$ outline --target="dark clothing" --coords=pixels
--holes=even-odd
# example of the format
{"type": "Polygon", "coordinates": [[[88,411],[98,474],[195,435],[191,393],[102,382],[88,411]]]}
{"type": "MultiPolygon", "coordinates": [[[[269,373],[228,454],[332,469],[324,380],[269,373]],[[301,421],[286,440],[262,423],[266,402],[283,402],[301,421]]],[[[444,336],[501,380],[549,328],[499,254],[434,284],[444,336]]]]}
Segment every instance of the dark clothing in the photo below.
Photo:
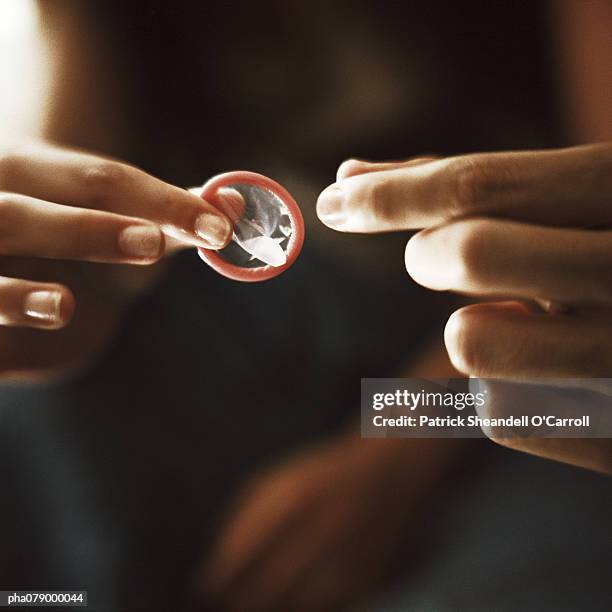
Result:
{"type": "Polygon", "coordinates": [[[298,446],[331,433],[358,416],[360,376],[380,376],[396,369],[430,329],[434,312],[420,290],[408,282],[396,293],[366,285],[306,250],[296,265],[281,277],[261,284],[242,284],[224,279],[201,262],[194,252],[182,254],[157,290],[137,304],[126,321],[119,340],[93,371],[72,382],[38,388],[0,388],[0,543],[0,574],[3,587],[14,589],[87,589],[91,609],[179,610],[193,564],[204,552],[229,496],[249,473],[298,446]]]}

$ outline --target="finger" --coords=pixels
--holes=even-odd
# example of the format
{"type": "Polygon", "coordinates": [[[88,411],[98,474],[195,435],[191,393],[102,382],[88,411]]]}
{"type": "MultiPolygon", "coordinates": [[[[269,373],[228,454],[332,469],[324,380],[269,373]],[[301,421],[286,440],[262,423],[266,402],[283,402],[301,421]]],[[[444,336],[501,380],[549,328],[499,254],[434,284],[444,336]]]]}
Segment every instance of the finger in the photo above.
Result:
{"type": "Polygon", "coordinates": [[[390,170],[409,167],[426,163],[440,158],[436,156],[424,156],[402,161],[380,162],[371,162],[364,160],[351,158],[341,163],[337,171],[336,177],[338,181],[354,176],[371,172],[377,172],[386,170],[390,170]]]}
{"type": "Polygon", "coordinates": [[[159,259],[164,251],[164,237],[158,226],[152,223],[111,213],[59,205],[17,194],[0,193],[0,255],[35,257],[117,263],[149,264],[159,259]]]}
{"type": "Polygon", "coordinates": [[[601,144],[560,150],[544,151],[476,154],[449,158],[424,164],[352,176],[333,184],[320,194],[316,209],[322,222],[339,231],[374,232],[413,229],[436,225],[451,219],[469,216],[501,216],[518,220],[564,226],[594,226],[609,222],[612,214],[612,144],[601,144]]]}
{"type": "Polygon", "coordinates": [[[605,322],[594,316],[582,317],[563,314],[553,315],[535,314],[516,301],[472,305],[462,308],[451,315],[445,329],[445,344],[452,363],[462,373],[477,377],[529,379],[540,377],[608,377],[612,369],[612,357],[609,344],[610,331],[605,322]]]}
{"type": "Polygon", "coordinates": [[[46,145],[35,144],[24,147],[0,158],[0,189],[71,206],[95,209],[146,219],[161,225],[165,232],[173,237],[204,248],[220,248],[226,245],[232,234],[231,223],[220,211],[194,194],[159,180],[134,167],[112,160],[77,151],[65,150],[46,145]]]}
{"type": "Polygon", "coordinates": [[[405,254],[406,268],[413,279],[425,287],[437,290],[449,290],[483,296],[498,296],[503,295],[530,299],[539,298],[566,303],[612,302],[612,278],[609,272],[612,265],[612,232],[550,228],[508,221],[485,219],[473,219],[453,222],[417,233],[408,242],[405,254]]]}
{"type": "Polygon", "coordinates": [[[59,329],[67,325],[72,316],[74,309],[74,299],[70,291],[62,285],[32,282],[13,278],[0,277],[0,325],[14,327],[28,327],[44,329],[59,329]]]}
{"type": "MultiPolygon", "coordinates": [[[[217,207],[235,225],[244,214],[246,206],[246,202],[243,195],[238,191],[231,187],[221,187],[214,195],[214,201],[211,197],[211,203],[217,207]]],[[[202,187],[188,189],[191,193],[200,194],[202,191],[202,187]]]]}

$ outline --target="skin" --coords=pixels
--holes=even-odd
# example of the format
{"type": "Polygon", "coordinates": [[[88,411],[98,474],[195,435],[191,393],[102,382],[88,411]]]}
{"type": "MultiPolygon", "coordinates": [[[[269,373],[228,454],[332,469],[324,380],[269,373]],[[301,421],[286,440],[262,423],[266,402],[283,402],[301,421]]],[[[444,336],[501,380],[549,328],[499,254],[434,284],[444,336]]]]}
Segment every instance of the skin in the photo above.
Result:
{"type": "MultiPolygon", "coordinates": [[[[76,150],[59,147],[41,141],[10,148],[0,158],[0,215],[7,230],[0,237],[1,372],[4,379],[40,379],[89,365],[112,338],[126,307],[163,273],[163,258],[177,249],[198,246],[217,248],[229,241],[231,223],[209,204],[189,191],[167,184],[123,162],[76,150]],[[31,316],[26,306],[31,292],[59,294],[54,317],[31,316]],[[201,216],[214,215],[226,229],[216,244],[202,238],[196,229],[201,216]],[[135,235],[138,254],[128,253],[121,232],[134,227],[147,233],[135,235]]],[[[225,528],[197,575],[196,583],[206,596],[234,609],[337,609],[374,590],[382,582],[405,538],[430,501],[462,445],[448,441],[362,440],[353,430],[317,444],[256,476],[238,493],[225,528]],[[379,502],[392,493],[393,511],[386,512],[384,521],[378,520],[379,502]],[[357,538],[367,531],[369,541],[357,538]],[[411,508],[409,522],[405,508],[411,508]]],[[[447,362],[435,366],[447,370],[447,362]]]]}
{"type": "MultiPolygon", "coordinates": [[[[447,473],[465,453],[462,441],[438,440],[361,440],[355,426],[348,431],[314,442],[312,446],[280,459],[264,473],[254,475],[237,491],[213,550],[203,551],[203,561],[194,573],[194,586],[206,602],[214,600],[226,608],[271,609],[314,609],[334,609],[359,599],[379,587],[401,546],[409,540],[413,558],[421,541],[418,517],[437,500],[447,473]],[[385,521],[380,520],[379,500],[392,492],[394,512],[385,511],[385,521]],[[370,542],[359,543],[366,531],[370,542]]],[[[210,210],[197,196],[163,183],[121,161],[108,162],[105,156],[65,150],[42,142],[32,146],[21,143],[2,154],[11,182],[15,171],[38,170],[29,174],[33,184],[66,174],[83,186],[83,199],[38,188],[0,186],[0,190],[48,201],[47,214],[57,204],[121,215],[148,227],[163,227],[161,238],[165,245],[157,258],[111,264],[11,256],[2,257],[0,274],[19,279],[50,280],[63,294],[62,304],[70,306],[61,316],[61,324],[70,323],[56,330],[4,326],[0,331],[0,370],[5,377],[34,379],[94,365],[97,355],[112,340],[126,307],[164,272],[164,257],[176,248],[194,246],[198,241],[192,232],[195,209],[210,210]],[[194,215],[175,219],[171,226],[180,231],[181,243],[169,236],[168,224],[150,211],[158,209],[160,198],[174,209],[187,207],[194,215]],[[36,160],[43,150],[51,163],[45,169],[36,160]],[[71,156],[72,165],[65,167],[66,155],[71,156]]],[[[44,135],[46,142],[69,142],[129,159],[131,131],[125,117],[121,65],[113,62],[116,55],[102,36],[64,2],[40,3],[49,27],[46,35],[56,63],[52,85],[55,103],[48,107],[44,135]],[[74,87],[73,82],[86,83],[86,87],[74,87]]],[[[414,376],[451,377],[454,371],[445,355],[436,349],[427,352],[414,376]]],[[[118,261],[115,238],[122,226],[114,216],[109,222],[111,252],[96,252],[98,259],[118,261]]]]}
{"type": "MultiPolygon", "coordinates": [[[[361,440],[354,430],[317,445],[254,477],[237,496],[215,546],[195,575],[195,585],[206,601],[215,600],[223,610],[339,610],[363,599],[380,588],[396,554],[407,541],[414,561],[419,549],[418,527],[437,500],[452,466],[466,462],[467,442],[452,440],[361,440]],[[380,522],[380,508],[385,507],[385,520],[380,522]]],[[[568,170],[581,175],[577,183],[586,195],[594,159],[601,151],[584,151],[579,159],[570,154],[549,157],[549,175],[535,173],[529,181],[544,203],[550,195],[549,188],[566,204],[565,232],[584,225],[584,215],[572,210],[571,190],[567,194],[568,170]]],[[[365,164],[354,159],[340,167],[339,182],[355,177],[354,185],[363,185],[365,195],[351,212],[354,222],[369,224],[367,209],[372,205],[367,186],[400,174],[439,171],[436,177],[449,176],[445,161],[423,158],[402,163],[365,164]]],[[[521,450],[565,460],[594,469],[606,470],[610,461],[610,441],[522,440],[506,441],[521,450]]],[[[577,295],[557,275],[551,281],[558,290],[549,295],[536,290],[535,298],[550,315],[551,330],[559,322],[585,326],[588,315],[562,315],[566,303],[551,299],[577,295]]],[[[522,235],[525,220],[544,224],[552,217],[557,227],[556,203],[534,211],[528,194],[523,198],[508,198],[509,206],[522,201],[522,216],[506,240],[517,239],[529,244],[540,235],[522,235]]],[[[422,176],[417,183],[422,196],[418,213],[425,227],[450,224],[443,189],[456,184],[442,181],[435,192],[441,205],[431,216],[432,180],[427,193],[422,176]]],[[[382,225],[365,231],[393,230],[414,227],[412,219],[406,226],[405,198],[393,191],[383,207],[386,214],[373,216],[382,225]],[[387,215],[395,210],[404,223],[397,227],[397,219],[387,215]]],[[[435,345],[424,355],[418,368],[405,374],[417,377],[451,377],[458,372],[435,345]]],[[[490,305],[492,315],[503,318],[512,313],[526,321],[529,310],[520,303],[490,305]]],[[[558,235],[547,234],[548,244],[555,247],[539,265],[558,270],[558,235]]],[[[598,208],[606,195],[598,193],[591,202],[590,213],[597,223],[610,221],[598,208]]],[[[492,299],[488,284],[471,276],[469,293],[483,292],[492,299]]],[[[448,350],[454,364],[464,371],[460,348],[448,350]]],[[[522,287],[512,268],[505,281],[511,288],[522,287]]],[[[452,249],[445,261],[438,261],[438,274],[442,276],[449,259],[455,257],[452,249]]],[[[448,334],[446,341],[463,347],[459,334],[448,334]]],[[[597,248],[602,261],[606,260],[606,245],[600,240],[597,248]]],[[[577,275],[589,267],[584,261],[573,263],[577,275]]],[[[471,171],[461,183],[470,194],[471,171]]],[[[505,342],[513,341],[514,327],[506,332],[505,342]]],[[[494,174],[486,185],[494,188],[499,176],[494,174]]],[[[461,310],[481,321],[479,311],[461,310]]],[[[596,279],[591,287],[593,295],[598,294],[596,279]]],[[[505,164],[502,176],[506,183],[509,178],[505,164]]],[[[584,246],[583,233],[574,237],[584,246]]],[[[534,159],[525,159],[531,172],[534,159]]],[[[480,253],[469,260],[480,262],[480,253]]],[[[606,329],[605,316],[598,321],[606,329]]],[[[405,551],[401,562],[406,570],[405,551]]],[[[409,259],[417,266],[419,257],[409,259]]],[[[467,229],[457,229],[459,237],[467,229]]]]}
{"type": "MultiPolygon", "coordinates": [[[[403,538],[413,536],[421,512],[433,502],[449,469],[465,451],[462,442],[441,440],[360,440],[353,429],[288,458],[257,475],[238,492],[216,544],[195,574],[195,583],[204,596],[232,609],[338,609],[375,589],[403,538]],[[385,521],[380,521],[379,502],[394,493],[388,504],[399,511],[385,513],[385,521]]],[[[156,209],[159,194],[168,202],[195,207],[193,198],[186,203],[184,191],[161,183],[143,173],[136,178],[130,165],[120,164],[123,173],[139,184],[138,197],[128,205],[124,184],[103,189],[107,198],[93,195],[79,199],[18,191],[18,195],[41,199],[47,212],[54,206],[61,205],[129,217],[129,224],[165,227],[161,238],[166,245],[152,261],[117,261],[116,241],[111,249],[95,250],[96,260],[118,262],[114,265],[76,261],[68,265],[52,259],[40,259],[44,252],[37,245],[37,259],[20,255],[4,255],[1,273],[10,278],[50,280],[63,293],[61,322],[73,317],[69,326],[55,331],[5,326],[0,332],[0,371],[17,376],[45,375],[68,364],[82,366],[92,360],[112,338],[125,307],[163,272],[162,256],[178,245],[165,231],[168,223],[150,212],[156,209]]],[[[107,66],[114,54],[94,34],[81,24],[72,28],[72,16],[58,3],[41,3],[47,12],[57,12],[55,50],[66,48],[55,84],[57,102],[48,123],[48,134],[55,142],[75,142],[130,158],[125,141],[131,131],[121,115],[120,66],[107,66]],[[86,78],[89,87],[73,88],[69,84],[86,78]],[[85,117],[79,124],[69,118],[85,117]]],[[[435,350],[427,367],[410,375],[429,377],[453,376],[453,367],[435,350]]],[[[96,155],[82,159],[77,169],[84,172],[86,185],[99,181],[89,176],[88,164],[94,160],[93,177],[107,177],[106,158],[96,155]]],[[[352,161],[346,178],[374,170],[379,173],[398,170],[396,163],[373,167],[352,161]]],[[[170,222],[188,244],[196,244],[191,217],[188,222],[170,222]]],[[[118,236],[122,220],[106,218],[111,238],[118,236]]],[[[14,170],[15,154],[23,160],[23,149],[3,154],[14,170]]],[[[401,166],[435,163],[443,167],[443,161],[419,160],[401,166]]],[[[439,223],[453,223],[441,212],[439,223]]],[[[46,174],[55,174],[62,164],[56,164],[46,174]]],[[[401,229],[392,222],[385,229],[401,229]]],[[[55,155],[63,156],[62,149],[53,149],[55,155]]],[[[422,220],[427,218],[427,209],[421,211],[422,220]]]]}
{"type": "MultiPolygon", "coordinates": [[[[344,232],[372,232],[420,230],[408,241],[405,252],[406,270],[417,283],[434,290],[451,291],[471,296],[477,301],[454,312],[447,323],[444,336],[450,361],[463,374],[480,377],[524,379],[541,377],[574,378],[610,377],[612,370],[612,286],[612,231],[606,229],[612,221],[612,143],[605,143],[556,150],[475,154],[442,159],[379,164],[350,159],[339,167],[336,182],[321,193],[317,206],[318,217],[329,227],[344,232]],[[525,307],[525,300],[539,301],[545,311],[525,307]]],[[[612,473],[612,440],[549,440],[505,438],[496,440],[505,446],[612,473]]]]}
{"type": "Polygon", "coordinates": [[[45,378],[88,363],[110,339],[126,306],[157,278],[163,257],[178,248],[193,246],[220,248],[229,241],[232,223],[211,205],[192,193],[165,183],[127,164],[108,158],[35,141],[13,147],[0,153],[0,377],[11,379],[45,378]],[[92,264],[115,264],[110,271],[106,266],[92,264]],[[147,271],[133,271],[147,265],[147,271]]]}

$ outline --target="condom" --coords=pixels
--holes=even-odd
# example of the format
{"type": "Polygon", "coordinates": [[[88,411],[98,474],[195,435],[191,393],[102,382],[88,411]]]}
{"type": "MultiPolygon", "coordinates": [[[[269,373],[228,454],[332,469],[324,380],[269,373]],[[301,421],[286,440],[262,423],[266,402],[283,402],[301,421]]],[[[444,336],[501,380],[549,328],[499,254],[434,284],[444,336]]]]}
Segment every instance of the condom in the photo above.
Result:
{"type": "Polygon", "coordinates": [[[277,276],[289,268],[298,257],[304,242],[304,221],[298,205],[286,189],[268,177],[256,173],[244,171],[233,171],[213,177],[202,188],[200,196],[221,211],[231,220],[234,230],[230,243],[221,250],[198,249],[201,258],[216,271],[229,278],[245,282],[263,281],[277,276]]]}

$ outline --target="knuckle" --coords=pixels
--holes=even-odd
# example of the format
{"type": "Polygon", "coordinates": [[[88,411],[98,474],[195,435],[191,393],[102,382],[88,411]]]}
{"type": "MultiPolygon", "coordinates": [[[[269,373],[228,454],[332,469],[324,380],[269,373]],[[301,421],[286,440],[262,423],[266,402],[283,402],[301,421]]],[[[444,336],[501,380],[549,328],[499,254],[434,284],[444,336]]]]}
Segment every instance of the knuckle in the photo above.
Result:
{"type": "Polygon", "coordinates": [[[92,201],[97,202],[107,198],[126,181],[128,172],[126,166],[117,162],[104,160],[95,163],[85,168],[83,172],[82,180],[86,187],[91,197],[92,201]]]}
{"type": "Polygon", "coordinates": [[[490,200],[493,191],[499,179],[492,167],[482,156],[468,156],[451,161],[450,169],[451,176],[449,200],[457,215],[464,215],[485,208],[490,200]]]}
{"type": "Polygon", "coordinates": [[[444,332],[444,337],[445,343],[450,360],[456,369],[465,374],[479,375],[481,372],[477,331],[477,321],[470,307],[466,307],[452,313],[446,325],[444,332]]]}
{"type": "Polygon", "coordinates": [[[369,189],[369,194],[367,199],[370,207],[370,213],[374,218],[375,223],[380,227],[393,227],[396,215],[394,211],[394,205],[392,196],[389,185],[385,182],[374,182],[369,189]]]}

